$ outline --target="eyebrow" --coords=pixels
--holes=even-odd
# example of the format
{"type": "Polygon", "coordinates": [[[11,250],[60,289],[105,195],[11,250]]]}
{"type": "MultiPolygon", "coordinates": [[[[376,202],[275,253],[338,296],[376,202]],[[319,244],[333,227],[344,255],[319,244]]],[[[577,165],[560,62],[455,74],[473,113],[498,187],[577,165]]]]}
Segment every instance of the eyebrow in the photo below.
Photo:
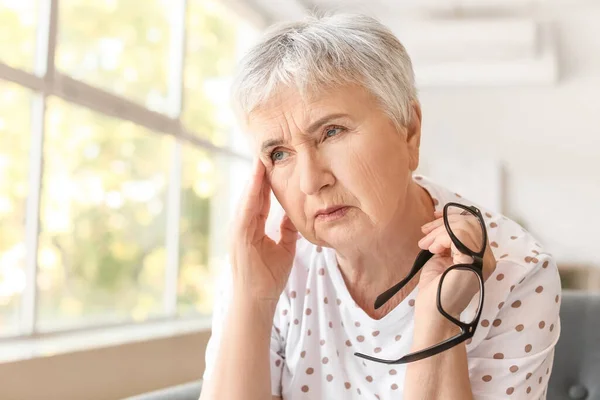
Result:
{"type": "MultiPolygon", "coordinates": [[[[341,113],[333,113],[320,118],[310,124],[306,130],[309,134],[313,133],[319,128],[326,123],[331,120],[342,117],[347,117],[349,114],[341,113]]],[[[284,144],[284,139],[269,139],[264,141],[261,147],[261,152],[265,152],[268,148],[284,144]]]]}

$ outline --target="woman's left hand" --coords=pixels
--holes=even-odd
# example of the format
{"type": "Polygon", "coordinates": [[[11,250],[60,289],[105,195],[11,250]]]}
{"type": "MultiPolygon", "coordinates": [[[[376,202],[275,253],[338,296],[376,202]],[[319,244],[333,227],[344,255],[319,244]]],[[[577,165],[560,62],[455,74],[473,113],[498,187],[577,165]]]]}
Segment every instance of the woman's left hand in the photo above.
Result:
{"type": "MultiPolygon", "coordinates": [[[[416,301],[418,309],[425,309],[427,313],[437,309],[436,302],[439,283],[441,276],[450,266],[458,264],[470,264],[474,261],[470,256],[462,254],[454,245],[445,227],[441,210],[434,213],[436,220],[424,225],[421,231],[426,235],[417,243],[421,249],[429,251],[435,255],[422,267],[419,282],[419,290],[416,301]]],[[[445,311],[456,317],[466,308],[479,289],[479,283],[473,274],[473,279],[463,279],[464,275],[457,276],[455,280],[453,275],[447,275],[444,281],[444,285],[442,294],[445,311]]],[[[469,248],[477,248],[483,240],[483,234],[477,218],[470,214],[465,215],[450,212],[448,220],[453,232],[458,239],[469,248]]],[[[487,242],[483,260],[483,274],[484,281],[492,274],[496,267],[496,261],[489,245],[487,242]]]]}

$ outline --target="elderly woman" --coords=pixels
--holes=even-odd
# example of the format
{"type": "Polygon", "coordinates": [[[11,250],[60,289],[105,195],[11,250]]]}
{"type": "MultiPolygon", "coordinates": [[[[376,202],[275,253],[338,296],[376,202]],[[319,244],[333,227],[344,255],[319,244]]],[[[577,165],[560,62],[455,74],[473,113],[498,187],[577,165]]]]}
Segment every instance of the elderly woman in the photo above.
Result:
{"type": "Polygon", "coordinates": [[[257,151],[252,177],[237,216],[232,235],[231,268],[221,283],[213,318],[213,333],[207,349],[202,400],[331,399],[537,399],[545,397],[559,331],[560,283],[555,262],[532,235],[502,215],[485,209],[415,172],[418,166],[422,117],[409,56],[397,38],[377,21],[367,16],[341,14],[276,25],[244,58],[233,92],[238,114],[257,151]],[[272,230],[268,225],[271,190],[285,212],[272,230]]]}

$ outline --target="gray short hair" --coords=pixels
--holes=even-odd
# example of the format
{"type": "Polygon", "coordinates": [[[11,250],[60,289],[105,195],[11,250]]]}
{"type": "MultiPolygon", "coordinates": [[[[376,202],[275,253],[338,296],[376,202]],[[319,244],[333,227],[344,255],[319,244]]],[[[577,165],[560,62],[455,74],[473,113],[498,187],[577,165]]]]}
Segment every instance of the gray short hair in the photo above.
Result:
{"type": "Polygon", "coordinates": [[[295,87],[302,96],[335,86],[347,84],[359,84],[378,99],[383,110],[398,128],[410,122],[412,101],[418,102],[411,60],[404,47],[392,31],[374,18],[365,15],[340,13],[320,16],[309,16],[299,21],[278,23],[268,28],[262,39],[241,59],[232,88],[233,106],[238,116],[247,118],[249,114],[265,102],[281,87],[295,87]]]}

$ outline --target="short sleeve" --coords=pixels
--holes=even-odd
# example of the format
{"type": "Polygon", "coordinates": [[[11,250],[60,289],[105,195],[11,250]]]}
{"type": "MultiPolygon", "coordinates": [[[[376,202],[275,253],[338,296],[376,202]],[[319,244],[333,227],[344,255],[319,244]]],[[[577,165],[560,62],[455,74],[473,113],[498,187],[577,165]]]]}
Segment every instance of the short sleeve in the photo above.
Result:
{"type": "MultiPolygon", "coordinates": [[[[499,310],[494,319],[487,318],[479,324],[490,329],[486,336],[473,350],[469,351],[469,371],[474,398],[479,400],[498,399],[545,399],[553,362],[554,350],[560,334],[559,308],[561,291],[560,280],[555,262],[549,254],[542,253],[533,258],[534,266],[513,282],[509,282],[508,295],[504,301],[494,306],[499,310]]],[[[497,282],[504,280],[501,267],[490,279],[497,282]]]]}
{"type": "MultiPolygon", "coordinates": [[[[205,356],[205,370],[203,376],[203,380],[209,380],[213,372],[217,357],[228,309],[232,296],[232,280],[231,269],[228,262],[227,267],[223,269],[217,279],[215,291],[215,303],[213,307],[212,322],[212,333],[207,345],[205,356]]],[[[285,290],[279,300],[275,313],[271,331],[270,350],[270,362],[271,392],[273,396],[281,396],[282,387],[281,382],[283,369],[285,365],[285,339],[287,330],[289,326],[289,299],[285,290]]],[[[267,224],[266,231],[271,238],[278,239],[279,231],[277,226],[270,220],[267,224]]],[[[280,218],[281,212],[274,211],[270,217],[275,218],[280,218]]]]}

